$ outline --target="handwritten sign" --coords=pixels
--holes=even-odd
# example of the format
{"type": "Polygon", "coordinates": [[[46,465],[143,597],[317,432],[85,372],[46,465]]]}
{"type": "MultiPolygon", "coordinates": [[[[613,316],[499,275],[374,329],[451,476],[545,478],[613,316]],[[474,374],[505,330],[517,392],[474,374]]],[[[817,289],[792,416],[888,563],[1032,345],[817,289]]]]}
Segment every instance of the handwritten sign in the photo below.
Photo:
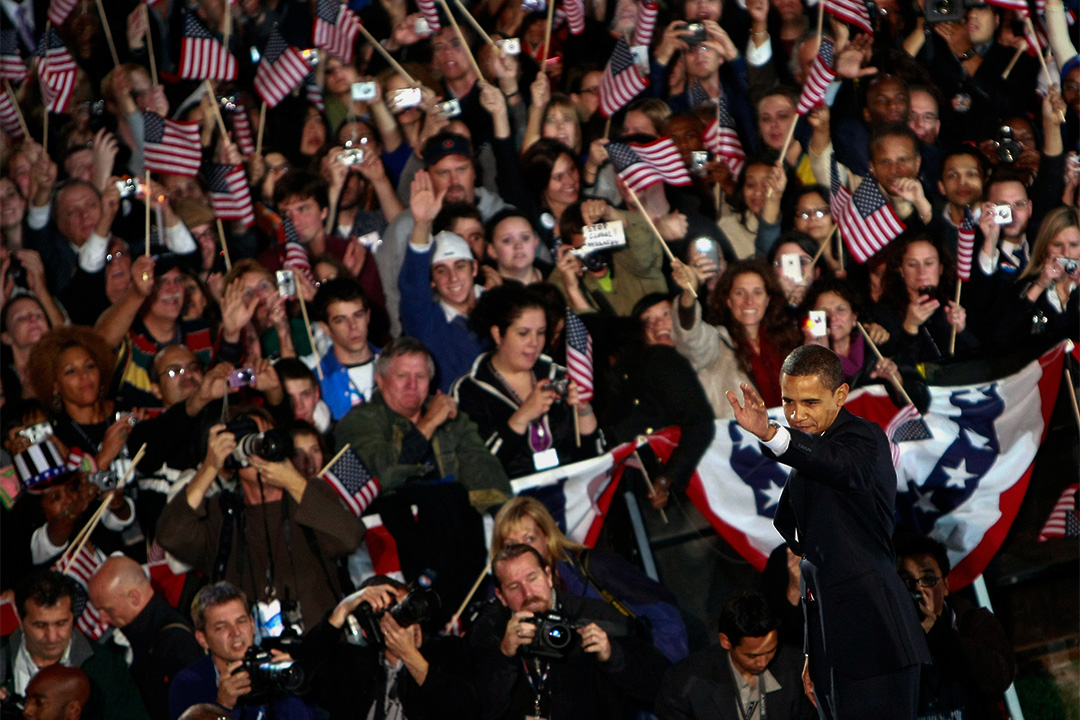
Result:
{"type": "Polygon", "coordinates": [[[581,249],[586,250],[590,253],[606,249],[626,246],[626,241],[624,225],[622,221],[612,221],[583,227],[583,232],[585,239],[585,244],[581,249]]]}

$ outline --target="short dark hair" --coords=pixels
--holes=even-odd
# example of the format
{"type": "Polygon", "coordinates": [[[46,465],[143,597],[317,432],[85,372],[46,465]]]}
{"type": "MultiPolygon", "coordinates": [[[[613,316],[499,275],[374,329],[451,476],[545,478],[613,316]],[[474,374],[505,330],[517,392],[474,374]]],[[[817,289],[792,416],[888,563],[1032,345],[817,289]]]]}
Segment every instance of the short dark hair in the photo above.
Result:
{"type": "Polygon", "coordinates": [[[874,155],[886,138],[899,137],[905,138],[911,142],[915,156],[920,156],[920,142],[918,137],[908,125],[901,123],[895,123],[884,126],[873,132],[868,144],[869,154],[872,161],[874,155]]]}
{"type": "Polygon", "coordinates": [[[451,202],[445,204],[434,220],[432,230],[433,236],[444,230],[452,230],[455,221],[464,218],[474,219],[483,225],[483,218],[479,210],[475,205],[464,202],[451,202]]]}
{"type": "Polygon", "coordinates": [[[786,358],[780,371],[784,375],[798,377],[817,376],[828,389],[835,391],[844,381],[842,365],[838,356],[831,350],[819,345],[804,345],[794,349],[786,358]]]}
{"type": "Polygon", "coordinates": [[[363,290],[359,283],[350,277],[339,276],[323,283],[317,292],[314,301],[316,318],[325,323],[329,322],[328,312],[330,304],[336,302],[349,302],[357,300],[361,301],[365,309],[369,309],[369,303],[363,290]]]}
{"type": "Polygon", "coordinates": [[[944,179],[945,166],[948,160],[954,157],[961,156],[969,156],[975,158],[980,170],[980,174],[985,180],[987,168],[985,156],[974,146],[961,144],[953,147],[943,154],[939,173],[939,181],[944,179]]]}
{"type": "Polygon", "coordinates": [[[224,581],[217,583],[206,585],[197,592],[191,604],[191,617],[196,630],[204,631],[206,626],[206,619],[205,614],[208,609],[236,600],[241,601],[247,611],[249,607],[246,595],[239,587],[224,581]]]}
{"type": "Polygon", "coordinates": [[[498,574],[497,569],[500,564],[512,561],[525,555],[530,554],[536,559],[538,565],[541,569],[545,569],[549,566],[540,553],[530,545],[522,543],[512,543],[505,546],[498,551],[492,560],[491,565],[491,571],[497,585],[501,588],[501,579],[498,574]]]}
{"type": "Polygon", "coordinates": [[[287,380],[308,380],[315,386],[319,385],[316,377],[309,367],[302,361],[297,358],[281,358],[273,367],[283,384],[287,380]]]}
{"type": "Polygon", "coordinates": [[[901,531],[894,536],[894,546],[898,564],[901,559],[923,556],[927,555],[933,557],[939,567],[943,577],[947,577],[952,569],[945,546],[933,538],[917,533],[901,531]]]}
{"type": "Polygon", "coordinates": [[[724,605],[719,618],[719,632],[724,634],[734,647],[739,645],[744,638],[762,638],[780,626],[780,620],[771,610],[765,597],[759,591],[746,591],[732,598],[724,605]]]}
{"type": "Polygon", "coordinates": [[[16,606],[21,617],[26,618],[26,602],[32,599],[39,607],[53,607],[65,597],[70,599],[72,613],[78,596],[78,586],[72,578],[52,570],[40,570],[26,577],[16,585],[15,592],[16,606]]]}
{"type": "Polygon", "coordinates": [[[1027,184],[1022,176],[1014,169],[1010,167],[999,167],[994,169],[990,176],[984,185],[984,197],[988,197],[991,189],[993,185],[1007,183],[1019,183],[1024,189],[1025,193],[1029,193],[1027,184]]]}
{"type": "Polygon", "coordinates": [[[274,190],[274,203],[277,207],[288,198],[294,196],[305,199],[314,199],[321,210],[327,208],[329,204],[327,182],[319,176],[303,170],[289,170],[276,182],[274,190]]]}

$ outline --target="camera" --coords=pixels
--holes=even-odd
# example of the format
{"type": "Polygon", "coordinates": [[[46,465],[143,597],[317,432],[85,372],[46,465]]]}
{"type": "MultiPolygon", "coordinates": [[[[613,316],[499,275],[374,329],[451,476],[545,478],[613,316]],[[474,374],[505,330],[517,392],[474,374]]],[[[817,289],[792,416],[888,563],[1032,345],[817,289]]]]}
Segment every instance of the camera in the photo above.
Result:
{"type": "Polygon", "coordinates": [[[1010,165],[1018,162],[1023,152],[1023,147],[1020,142],[1015,139],[1013,129],[1009,126],[1002,126],[999,131],[998,136],[994,143],[997,151],[998,159],[1000,163],[1010,165]]]}
{"type": "Polygon", "coordinates": [[[227,423],[223,431],[233,434],[237,440],[237,446],[225,463],[227,467],[237,468],[250,466],[249,457],[254,455],[270,462],[281,462],[292,456],[293,451],[291,437],[285,430],[273,429],[260,433],[254,420],[247,416],[241,416],[227,423]]]}
{"type": "Polygon", "coordinates": [[[922,593],[917,590],[909,590],[909,594],[915,606],[916,612],[920,623],[928,617],[924,611],[923,598],[922,593]]]}
{"type": "Polygon", "coordinates": [[[554,390],[561,399],[565,399],[568,396],[570,379],[568,376],[564,375],[550,380],[546,385],[546,389],[554,390]]]}
{"type": "Polygon", "coordinates": [[[429,622],[441,607],[441,599],[436,591],[428,587],[420,587],[411,591],[400,601],[385,611],[375,612],[369,602],[361,602],[354,614],[370,643],[383,647],[385,642],[380,623],[383,614],[387,611],[402,628],[429,622]]]}
{"type": "Polygon", "coordinates": [[[521,622],[536,625],[536,633],[532,642],[521,646],[523,653],[530,656],[560,659],[566,657],[572,647],[575,636],[572,624],[559,613],[550,610],[545,612],[535,614],[530,618],[523,618],[521,622]]]}
{"type": "Polygon", "coordinates": [[[810,332],[811,337],[816,338],[822,338],[826,336],[828,328],[827,315],[825,311],[809,310],[805,326],[810,332]]]}
{"type": "Polygon", "coordinates": [[[1004,204],[1002,205],[995,205],[993,208],[993,218],[996,225],[1010,225],[1013,221],[1012,209],[1011,205],[1004,204]]]}
{"type": "Polygon", "coordinates": [[[924,298],[927,300],[931,298],[936,294],[937,288],[934,286],[929,285],[927,286],[921,286],[918,290],[918,294],[920,298],[924,298]]]}
{"type": "Polygon", "coordinates": [[[228,382],[230,387],[236,389],[252,386],[256,380],[256,375],[253,368],[241,368],[234,371],[228,376],[228,382]]]}
{"type": "Polygon", "coordinates": [[[391,97],[390,108],[393,112],[398,113],[410,108],[415,107],[422,102],[422,92],[420,88],[402,88],[395,91],[391,97]]]}
{"type": "Polygon", "coordinates": [[[18,431],[17,435],[27,439],[31,445],[36,444],[44,440],[46,437],[55,434],[51,422],[45,421],[36,424],[28,426],[18,431]]]}
{"type": "Polygon", "coordinates": [[[927,23],[963,22],[966,11],[963,0],[927,0],[925,7],[925,17],[927,23]]]}
{"type": "Polygon", "coordinates": [[[121,199],[126,199],[134,197],[138,195],[141,189],[139,181],[134,178],[129,177],[116,181],[115,184],[119,192],[121,199]]]}
{"type": "Polygon", "coordinates": [[[280,270],[276,272],[276,280],[280,297],[289,298],[297,296],[297,286],[294,270],[280,270]]]}
{"type": "Polygon", "coordinates": [[[706,170],[706,164],[709,159],[709,152],[706,150],[696,150],[690,152],[690,173],[699,176],[704,175],[706,170]]]}
{"type": "Polygon", "coordinates": [[[514,56],[519,55],[521,50],[520,39],[518,38],[508,38],[500,41],[498,43],[503,53],[509,56],[514,56]]]}
{"type": "Polygon", "coordinates": [[[419,36],[427,36],[432,34],[429,22],[424,17],[420,17],[415,20],[414,27],[414,33],[419,36]]]}
{"type": "Polygon", "coordinates": [[[251,684],[251,692],[240,697],[240,702],[247,704],[265,704],[267,699],[297,691],[304,684],[305,676],[303,670],[296,661],[274,661],[268,648],[252,645],[246,652],[241,666],[235,670],[234,674],[244,671],[249,673],[251,684]]]}
{"type": "Polygon", "coordinates": [[[373,81],[367,81],[365,82],[357,82],[352,84],[350,89],[352,101],[369,101],[375,98],[377,93],[376,83],[373,81]]]}
{"type": "Polygon", "coordinates": [[[1071,258],[1059,257],[1057,259],[1058,264],[1062,267],[1065,273],[1069,275],[1075,276],[1080,268],[1080,261],[1071,258]]]}
{"type": "Polygon", "coordinates": [[[447,118],[453,118],[458,116],[462,113],[459,99],[452,99],[435,105],[433,111],[437,114],[447,118]]]}
{"type": "Polygon", "coordinates": [[[690,47],[694,47],[705,42],[707,38],[706,26],[702,23],[687,23],[683,31],[690,34],[688,37],[684,36],[684,39],[690,47]]]}
{"type": "Polygon", "coordinates": [[[354,147],[351,141],[346,142],[345,150],[336,156],[336,160],[341,163],[350,168],[360,165],[364,162],[365,156],[365,149],[362,147],[354,147]]]}

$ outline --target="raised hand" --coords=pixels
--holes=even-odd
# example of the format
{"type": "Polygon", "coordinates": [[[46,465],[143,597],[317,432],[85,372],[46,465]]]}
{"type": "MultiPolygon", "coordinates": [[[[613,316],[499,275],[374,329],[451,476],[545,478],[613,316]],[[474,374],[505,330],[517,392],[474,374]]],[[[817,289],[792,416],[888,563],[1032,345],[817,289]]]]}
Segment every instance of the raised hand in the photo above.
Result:
{"type": "Polygon", "coordinates": [[[732,407],[737,421],[742,428],[760,439],[765,440],[771,439],[773,433],[770,427],[766,405],[756,390],[747,383],[741,383],[740,387],[743,393],[744,404],[740,404],[735,393],[727,390],[727,398],[732,407]]]}

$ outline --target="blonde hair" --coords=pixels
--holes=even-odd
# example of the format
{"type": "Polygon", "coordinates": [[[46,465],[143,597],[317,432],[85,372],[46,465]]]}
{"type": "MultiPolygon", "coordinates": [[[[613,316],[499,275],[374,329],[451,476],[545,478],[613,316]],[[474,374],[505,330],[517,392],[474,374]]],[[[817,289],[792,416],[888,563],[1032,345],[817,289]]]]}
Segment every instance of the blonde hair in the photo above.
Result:
{"type": "Polygon", "coordinates": [[[1052,241],[1061,233],[1071,227],[1080,227],[1080,209],[1073,206],[1062,206],[1050,211],[1045,217],[1041,225],[1031,253],[1031,259],[1019,279],[1035,276],[1040,274],[1049,257],[1049,247],[1052,241]]]}
{"type": "Polygon", "coordinates": [[[552,565],[560,561],[573,561],[573,556],[583,550],[584,546],[570,539],[561,531],[547,508],[537,499],[527,496],[518,496],[505,503],[495,517],[491,548],[492,557],[496,556],[502,548],[508,544],[507,538],[517,525],[527,518],[531,518],[547,537],[547,549],[545,561],[552,565]]]}

